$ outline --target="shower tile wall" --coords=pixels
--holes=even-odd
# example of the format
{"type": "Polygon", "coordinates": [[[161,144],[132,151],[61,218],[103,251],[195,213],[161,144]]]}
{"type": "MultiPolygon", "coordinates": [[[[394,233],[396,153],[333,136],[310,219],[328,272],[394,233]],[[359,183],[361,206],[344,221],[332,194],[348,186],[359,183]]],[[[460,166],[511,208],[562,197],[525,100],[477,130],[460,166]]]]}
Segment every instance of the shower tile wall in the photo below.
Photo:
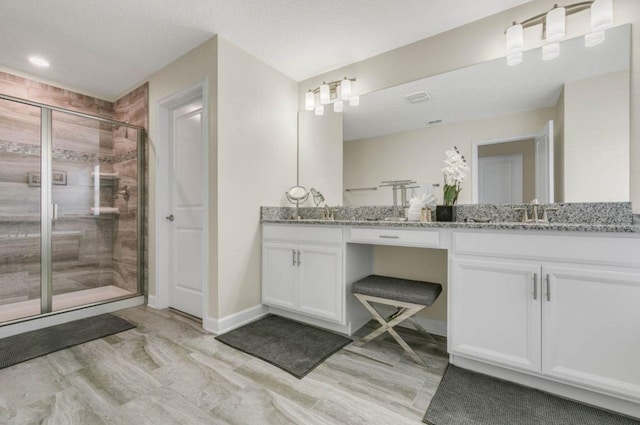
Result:
{"type": "MultiPolygon", "coordinates": [[[[130,198],[128,202],[121,198],[116,201],[116,205],[121,211],[119,219],[114,225],[113,254],[113,269],[114,283],[118,286],[131,291],[135,291],[137,275],[137,232],[138,198],[139,192],[137,184],[137,132],[125,127],[120,127],[113,130],[113,150],[114,154],[113,169],[120,174],[120,186],[127,185],[130,191],[130,198]]],[[[147,128],[148,84],[144,84],[115,102],[114,107],[114,119],[120,121],[147,128]]],[[[145,222],[145,235],[147,234],[145,222]]]]}
{"type": "MultiPolygon", "coordinates": [[[[110,125],[54,112],[54,129],[53,170],[67,173],[67,185],[52,186],[53,196],[60,205],[60,219],[55,222],[53,229],[53,291],[57,294],[113,284],[133,292],[137,291],[135,267],[137,195],[135,142],[131,150],[129,140],[136,141],[135,132],[127,135],[126,130],[114,128],[110,125]],[[122,177],[119,181],[101,181],[100,197],[102,206],[119,206],[122,215],[102,215],[97,218],[88,213],[94,202],[93,179],[91,173],[98,164],[102,172],[119,171],[122,177]],[[117,190],[118,186],[129,185],[131,197],[127,203],[121,197],[116,201],[112,194],[117,190]]],[[[40,165],[40,146],[39,109],[5,101],[0,101],[0,305],[39,297],[40,241],[39,188],[28,185],[28,172],[38,172],[40,165]]],[[[115,119],[114,104],[0,72],[0,93],[115,119]]],[[[146,128],[146,85],[116,103],[121,111],[128,105],[136,106],[136,115],[143,115],[146,128]],[[144,105],[137,104],[142,97],[144,105]]]]}

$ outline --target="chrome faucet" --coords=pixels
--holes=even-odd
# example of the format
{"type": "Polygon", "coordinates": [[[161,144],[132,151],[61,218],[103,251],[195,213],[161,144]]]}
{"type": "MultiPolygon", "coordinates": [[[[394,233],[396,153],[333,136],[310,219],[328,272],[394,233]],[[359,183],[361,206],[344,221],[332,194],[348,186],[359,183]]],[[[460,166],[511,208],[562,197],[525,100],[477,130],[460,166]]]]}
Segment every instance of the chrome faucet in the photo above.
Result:
{"type": "Polygon", "coordinates": [[[323,219],[328,220],[333,220],[335,219],[334,212],[326,203],[323,209],[323,219]]]}
{"type": "Polygon", "coordinates": [[[528,213],[528,207],[514,208],[514,210],[519,211],[523,211],[522,222],[525,223],[549,223],[548,215],[547,212],[557,210],[557,208],[549,207],[547,208],[543,207],[543,211],[542,218],[538,218],[538,210],[539,204],[537,199],[533,199],[531,202],[532,210],[532,214],[530,219],[528,213]]]}

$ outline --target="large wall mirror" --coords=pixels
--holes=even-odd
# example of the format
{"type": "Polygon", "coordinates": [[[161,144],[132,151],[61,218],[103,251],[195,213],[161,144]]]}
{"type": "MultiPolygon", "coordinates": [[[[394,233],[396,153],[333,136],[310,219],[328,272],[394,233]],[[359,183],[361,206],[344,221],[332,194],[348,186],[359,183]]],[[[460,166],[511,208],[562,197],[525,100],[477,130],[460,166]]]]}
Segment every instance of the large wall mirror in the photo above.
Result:
{"type": "Polygon", "coordinates": [[[629,200],[630,168],[630,24],[607,30],[605,43],[587,48],[582,37],[562,41],[560,57],[550,61],[542,61],[540,49],[527,51],[521,64],[509,68],[504,58],[475,65],[364,95],[358,108],[346,109],[344,113],[343,175],[344,205],[390,205],[392,198],[389,188],[377,188],[381,181],[411,179],[426,187],[442,183],[445,151],[456,146],[469,162],[471,173],[460,194],[459,203],[521,203],[537,198],[542,202],[601,202],[629,200]]]}

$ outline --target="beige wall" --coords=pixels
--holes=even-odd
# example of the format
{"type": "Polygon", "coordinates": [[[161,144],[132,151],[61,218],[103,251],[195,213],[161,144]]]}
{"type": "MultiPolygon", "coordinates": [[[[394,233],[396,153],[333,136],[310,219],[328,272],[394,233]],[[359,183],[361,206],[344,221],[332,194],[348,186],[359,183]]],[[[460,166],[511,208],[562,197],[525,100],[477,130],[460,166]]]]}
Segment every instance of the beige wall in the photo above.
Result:
{"type": "MultiPolygon", "coordinates": [[[[321,82],[343,78],[346,75],[357,78],[355,89],[359,94],[363,94],[470,65],[504,57],[504,31],[514,20],[520,21],[552,8],[556,0],[537,0],[452,30],[420,41],[309,79],[299,84],[299,108],[303,109],[305,92],[312,87],[317,87],[321,82]]],[[[640,212],[640,113],[640,55],[635,52],[640,44],[640,32],[635,27],[632,33],[632,64],[631,87],[631,173],[630,177],[631,191],[631,201],[635,212],[640,212]]],[[[628,23],[640,25],[640,0],[615,0],[614,5],[614,24],[619,25],[628,23]]],[[[567,22],[567,37],[579,36],[589,31],[589,14],[585,12],[568,17],[567,22]]],[[[540,27],[525,31],[525,44],[529,50],[541,46],[540,27]]]]}
{"type": "Polygon", "coordinates": [[[156,294],[156,256],[155,221],[159,213],[155,208],[158,170],[155,143],[158,124],[157,105],[160,99],[181,91],[206,79],[209,87],[209,236],[209,306],[208,317],[221,318],[260,304],[260,238],[259,206],[264,205],[285,205],[283,193],[295,183],[297,83],[220,37],[214,37],[156,73],[149,79],[150,131],[149,212],[150,236],[150,295],[156,294]]]}
{"type": "Polygon", "coordinates": [[[535,139],[530,139],[513,142],[500,143],[480,146],[478,148],[478,157],[486,157],[521,154],[523,159],[523,168],[522,172],[523,176],[523,200],[527,202],[535,198],[535,139]]]}
{"type": "Polygon", "coordinates": [[[218,38],[218,147],[219,151],[218,174],[218,224],[219,270],[218,317],[223,317],[257,305],[261,304],[260,277],[261,257],[260,205],[288,205],[284,199],[284,192],[296,182],[296,139],[297,83],[222,38],[218,38]]]}
{"type": "MultiPolygon", "coordinates": [[[[207,264],[209,276],[209,291],[212,301],[216,300],[218,267],[217,248],[217,139],[217,53],[218,47],[217,38],[212,38],[181,57],[153,75],[149,79],[149,204],[149,295],[156,295],[156,271],[156,224],[157,216],[162,213],[155,210],[156,204],[157,176],[164,170],[158,170],[157,165],[158,113],[158,103],[161,99],[179,92],[204,80],[208,80],[209,96],[209,185],[208,189],[209,205],[209,260],[207,264]]],[[[210,302],[209,315],[217,317],[217,303],[210,302]]]]}
{"type": "MultiPolygon", "coordinates": [[[[342,193],[343,181],[342,165],[343,161],[343,115],[328,111],[322,116],[317,116],[311,111],[300,111],[299,116],[299,162],[300,184],[308,189],[314,187],[322,193],[328,205],[338,205],[343,203],[342,193]],[[324,164],[319,168],[317,164],[324,164]]],[[[315,206],[310,196],[304,206],[315,206]]]]}
{"type": "Polygon", "coordinates": [[[588,199],[598,202],[609,202],[629,199],[630,170],[624,165],[629,157],[629,117],[628,113],[629,97],[629,71],[622,71],[583,80],[567,83],[564,90],[564,112],[566,120],[564,130],[564,202],[577,202],[588,199]],[[602,176],[607,176],[607,181],[618,182],[603,189],[601,181],[602,176]]]}
{"type": "Polygon", "coordinates": [[[374,274],[429,282],[440,283],[443,287],[443,292],[432,306],[422,311],[421,316],[443,321],[447,321],[447,250],[380,246],[375,246],[374,251],[374,274]]]}
{"type": "MultiPolygon", "coordinates": [[[[384,180],[413,179],[419,183],[430,184],[436,183],[443,184],[443,176],[441,170],[444,166],[444,152],[455,145],[466,158],[471,159],[472,142],[504,139],[536,134],[555,114],[555,108],[546,108],[538,110],[485,119],[442,125],[372,138],[349,141],[344,143],[344,187],[349,188],[374,187],[384,180]]],[[[376,191],[345,192],[344,203],[351,206],[374,205],[389,205],[393,202],[390,188],[380,188],[376,191]]],[[[471,203],[471,175],[464,185],[458,201],[462,204],[471,203]]]]}

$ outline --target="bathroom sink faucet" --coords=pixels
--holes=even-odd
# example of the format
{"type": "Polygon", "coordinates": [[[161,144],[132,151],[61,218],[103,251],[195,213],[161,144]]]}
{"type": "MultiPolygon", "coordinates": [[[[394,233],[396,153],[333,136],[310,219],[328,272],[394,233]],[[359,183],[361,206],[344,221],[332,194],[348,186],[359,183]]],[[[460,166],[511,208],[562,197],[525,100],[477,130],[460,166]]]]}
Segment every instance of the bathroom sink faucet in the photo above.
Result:
{"type": "Polygon", "coordinates": [[[531,218],[529,218],[528,213],[527,207],[518,208],[514,208],[514,210],[519,211],[523,211],[522,222],[525,223],[549,223],[548,215],[547,212],[557,210],[557,208],[549,207],[542,207],[543,211],[542,218],[539,218],[538,211],[539,204],[537,199],[531,200],[532,211],[531,218]]]}
{"type": "Polygon", "coordinates": [[[328,220],[333,220],[335,219],[334,212],[326,203],[323,209],[323,219],[328,220]]]}

